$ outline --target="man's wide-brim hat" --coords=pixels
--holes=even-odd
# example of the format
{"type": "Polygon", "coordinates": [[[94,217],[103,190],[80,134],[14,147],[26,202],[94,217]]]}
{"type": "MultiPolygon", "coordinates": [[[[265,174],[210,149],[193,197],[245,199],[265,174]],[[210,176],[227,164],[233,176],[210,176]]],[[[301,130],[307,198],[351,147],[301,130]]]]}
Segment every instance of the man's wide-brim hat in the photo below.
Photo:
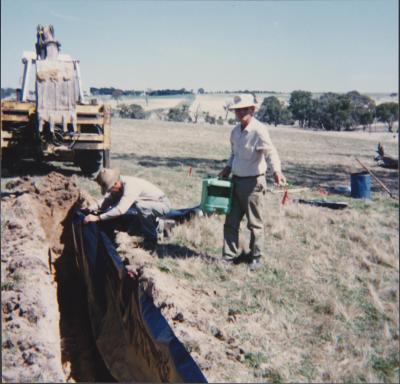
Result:
{"type": "Polygon", "coordinates": [[[235,95],[232,102],[230,104],[228,108],[230,110],[241,109],[243,108],[256,107],[256,103],[253,95],[251,94],[243,94],[239,95],[235,95]]]}
{"type": "Polygon", "coordinates": [[[101,189],[101,191],[103,195],[107,193],[115,183],[117,181],[120,179],[120,172],[118,168],[103,168],[98,174],[96,178],[96,182],[100,185],[101,189]]]}

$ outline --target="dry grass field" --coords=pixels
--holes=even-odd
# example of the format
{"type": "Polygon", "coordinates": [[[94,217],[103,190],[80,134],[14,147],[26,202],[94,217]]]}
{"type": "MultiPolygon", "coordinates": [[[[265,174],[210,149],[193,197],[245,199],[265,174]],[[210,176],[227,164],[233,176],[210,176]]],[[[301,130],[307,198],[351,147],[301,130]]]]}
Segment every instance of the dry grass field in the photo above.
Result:
{"type": "MultiPolygon", "coordinates": [[[[282,193],[273,188],[270,174],[267,178],[270,190],[265,197],[265,251],[262,268],[251,274],[245,264],[226,266],[220,262],[224,216],[215,215],[200,217],[179,226],[151,252],[142,249],[136,238],[120,233],[117,238],[119,255],[134,268],[143,268],[141,280],[180,340],[184,343],[210,382],[399,382],[399,200],[391,199],[374,181],[372,199],[365,201],[331,193],[332,187],[350,185],[350,173],[361,171],[355,156],[368,166],[398,196],[398,171],[376,167],[373,159],[378,141],[383,144],[387,153],[398,157],[398,136],[389,133],[335,132],[306,131],[291,127],[270,127],[271,137],[279,151],[290,188],[307,187],[307,191],[299,193],[289,191],[289,201],[282,206],[282,193]],[[347,209],[338,210],[298,204],[295,199],[302,197],[348,202],[347,209]]],[[[80,176],[78,168],[50,164],[32,175],[30,168],[17,170],[16,174],[2,175],[2,190],[8,190],[10,183],[21,189],[20,195],[2,195],[2,212],[3,368],[7,371],[3,379],[8,382],[57,380],[64,375],[67,381],[97,382],[110,380],[90,339],[89,324],[84,317],[85,300],[68,265],[72,263],[71,244],[57,237],[67,223],[60,219],[74,202],[77,186],[96,197],[101,196],[96,182],[80,176]],[[50,341],[41,336],[45,319],[59,335],[50,341]],[[55,258],[55,281],[49,278],[47,247],[55,258]],[[49,366],[46,347],[52,350],[52,361],[49,366]],[[50,299],[59,306],[45,310],[50,299]],[[32,315],[42,320],[32,323],[32,315]],[[48,174],[52,169],[63,173],[48,174]]],[[[229,155],[230,126],[113,119],[111,163],[126,174],[142,177],[161,187],[176,208],[193,207],[200,203],[202,179],[218,175],[229,155]]],[[[246,248],[249,236],[243,221],[240,235],[242,247],[246,248]]]]}
{"type": "Polygon", "coordinates": [[[110,105],[112,108],[116,108],[119,104],[135,104],[139,105],[146,111],[163,110],[167,110],[178,106],[184,104],[190,105],[196,96],[190,95],[159,96],[149,96],[146,103],[145,96],[129,97],[123,97],[118,100],[109,97],[103,96],[93,97],[110,105]]]}
{"type": "MultiPolygon", "coordinates": [[[[134,246],[133,238],[121,236],[120,254],[136,266],[145,265],[156,285],[154,294],[178,336],[190,351],[210,381],[227,382],[399,382],[399,204],[382,191],[374,181],[372,200],[360,200],[341,195],[321,195],[321,186],[326,192],[331,187],[350,184],[350,173],[362,170],[354,158],[358,156],[393,191],[398,195],[398,171],[375,167],[373,157],[377,143],[382,141],[388,154],[398,156],[397,135],[382,133],[346,133],[305,131],[288,127],[270,127],[270,133],[282,159],[284,173],[292,187],[309,187],[308,191],[301,193],[289,193],[289,202],[281,206],[282,193],[267,193],[265,206],[266,232],[264,264],[256,273],[250,273],[245,265],[225,266],[219,262],[222,240],[223,216],[202,217],[175,228],[170,238],[164,240],[152,254],[134,246]],[[348,209],[338,210],[297,204],[293,199],[298,197],[317,198],[348,202],[348,209]],[[178,312],[182,313],[184,321],[172,321],[178,312]]],[[[113,119],[112,165],[120,167],[122,173],[146,178],[164,190],[175,208],[194,206],[200,202],[202,178],[217,175],[229,154],[229,135],[231,127],[113,119]]],[[[100,196],[94,181],[78,177],[79,184],[95,196],[100,196]]],[[[245,246],[248,236],[246,225],[242,222],[241,235],[245,246]]],[[[269,187],[274,188],[268,175],[269,187]]]]}

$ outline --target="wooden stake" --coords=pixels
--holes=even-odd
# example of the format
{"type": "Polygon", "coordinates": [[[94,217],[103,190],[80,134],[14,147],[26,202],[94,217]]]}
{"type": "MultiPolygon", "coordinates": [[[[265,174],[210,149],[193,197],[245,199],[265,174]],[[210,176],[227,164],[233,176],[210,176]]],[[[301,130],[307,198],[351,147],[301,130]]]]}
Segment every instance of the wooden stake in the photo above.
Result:
{"type": "MultiPolygon", "coordinates": [[[[305,187],[301,187],[303,188],[298,188],[288,189],[288,192],[293,193],[297,193],[307,191],[311,188],[305,187]]],[[[286,191],[286,189],[273,189],[267,188],[267,191],[275,194],[278,193],[285,193],[286,191]]]]}
{"type": "Polygon", "coordinates": [[[372,171],[370,171],[368,167],[363,164],[358,158],[355,158],[360,165],[376,180],[379,184],[392,198],[397,199],[397,197],[392,194],[392,193],[385,185],[382,181],[378,179],[378,177],[373,174],[372,171]]]}

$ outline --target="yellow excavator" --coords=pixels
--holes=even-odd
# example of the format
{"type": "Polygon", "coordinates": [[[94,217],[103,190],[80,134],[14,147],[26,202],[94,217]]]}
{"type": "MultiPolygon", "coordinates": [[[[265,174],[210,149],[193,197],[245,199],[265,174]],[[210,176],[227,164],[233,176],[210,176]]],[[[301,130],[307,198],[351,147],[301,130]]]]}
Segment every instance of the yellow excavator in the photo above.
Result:
{"type": "Polygon", "coordinates": [[[2,167],[11,167],[20,159],[33,159],[40,162],[55,161],[72,162],[79,166],[83,174],[87,176],[94,176],[102,166],[110,167],[111,127],[111,109],[109,105],[100,104],[95,100],[85,101],[81,80],[79,61],[72,59],[70,55],[60,53],[60,44],[55,38],[54,29],[52,25],[44,26],[38,25],[37,30],[36,52],[24,52],[22,57],[23,69],[22,84],[16,93],[16,100],[1,100],[1,151],[2,167]],[[33,81],[35,85],[33,90],[33,81]]]}

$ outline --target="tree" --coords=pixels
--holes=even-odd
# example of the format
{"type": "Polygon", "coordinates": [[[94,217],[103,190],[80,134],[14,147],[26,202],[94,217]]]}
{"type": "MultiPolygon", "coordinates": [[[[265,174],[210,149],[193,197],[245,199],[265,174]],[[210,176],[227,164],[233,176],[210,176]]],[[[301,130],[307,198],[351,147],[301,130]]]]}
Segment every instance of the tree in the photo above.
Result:
{"type": "Polygon", "coordinates": [[[116,90],[113,90],[111,97],[116,100],[120,100],[123,94],[123,91],[119,89],[114,89],[116,90]]]}
{"type": "Polygon", "coordinates": [[[311,112],[309,117],[308,126],[314,128],[319,128],[323,129],[323,127],[321,123],[321,119],[322,111],[321,104],[319,99],[312,99],[311,104],[311,112]]]}
{"type": "Polygon", "coordinates": [[[280,102],[276,96],[271,96],[264,99],[257,114],[258,119],[269,124],[274,124],[276,127],[280,123],[282,110],[282,106],[280,102]]]}
{"type": "Polygon", "coordinates": [[[226,121],[228,116],[229,110],[229,109],[232,103],[229,101],[227,101],[223,107],[223,108],[225,111],[225,119],[226,121]]]}
{"type": "Polygon", "coordinates": [[[312,99],[310,109],[307,126],[329,130],[350,130],[360,125],[364,125],[364,130],[373,120],[375,105],[374,101],[366,95],[362,95],[356,91],[352,91],[345,94],[340,94],[328,92],[323,94],[317,99],[312,99]]]}
{"type": "Polygon", "coordinates": [[[145,111],[140,105],[134,104],[129,105],[123,104],[120,107],[120,117],[125,118],[140,119],[144,119],[145,117],[145,111]]]}
{"type": "Polygon", "coordinates": [[[287,125],[293,125],[295,121],[294,120],[291,111],[286,107],[282,107],[281,113],[280,116],[280,124],[287,125]]]}
{"type": "Polygon", "coordinates": [[[122,118],[129,118],[128,107],[128,105],[124,104],[120,104],[119,107],[120,108],[119,111],[119,116],[122,118]]]}
{"type": "Polygon", "coordinates": [[[339,94],[329,92],[321,95],[319,99],[319,107],[317,116],[317,127],[327,130],[340,130],[344,124],[344,120],[346,120],[346,109],[343,103],[344,101],[339,94]]]}
{"type": "Polygon", "coordinates": [[[178,108],[171,108],[168,113],[167,118],[170,121],[180,122],[184,122],[189,120],[189,106],[185,104],[178,108]]]}
{"type": "Polygon", "coordinates": [[[307,124],[308,127],[311,119],[312,109],[312,96],[311,92],[299,90],[296,90],[291,93],[289,101],[289,108],[291,112],[294,119],[299,121],[300,127],[304,127],[307,124]]]}
{"type": "Polygon", "coordinates": [[[198,120],[198,118],[201,110],[200,108],[201,106],[202,105],[198,104],[195,111],[193,115],[194,116],[193,119],[193,123],[195,123],[196,124],[198,120]]]}
{"type": "Polygon", "coordinates": [[[16,93],[16,89],[10,88],[1,88],[1,99],[6,98],[16,93]]]}
{"type": "Polygon", "coordinates": [[[369,96],[363,95],[356,91],[350,91],[346,95],[350,101],[350,111],[351,117],[355,125],[362,125],[365,130],[368,125],[372,124],[374,119],[375,109],[376,108],[375,103],[369,96]]]}
{"type": "Polygon", "coordinates": [[[269,124],[273,124],[276,126],[279,124],[291,125],[294,124],[294,120],[291,111],[280,102],[276,96],[271,96],[264,99],[257,113],[257,118],[261,121],[265,122],[269,124]]]}
{"type": "Polygon", "coordinates": [[[388,102],[380,104],[376,107],[376,116],[379,122],[380,121],[388,124],[388,128],[389,132],[393,132],[393,123],[399,119],[399,104],[395,102],[388,102]]]}
{"type": "Polygon", "coordinates": [[[215,124],[216,122],[216,118],[215,116],[211,116],[208,111],[204,114],[204,118],[205,122],[209,123],[210,124],[215,124]]]}

